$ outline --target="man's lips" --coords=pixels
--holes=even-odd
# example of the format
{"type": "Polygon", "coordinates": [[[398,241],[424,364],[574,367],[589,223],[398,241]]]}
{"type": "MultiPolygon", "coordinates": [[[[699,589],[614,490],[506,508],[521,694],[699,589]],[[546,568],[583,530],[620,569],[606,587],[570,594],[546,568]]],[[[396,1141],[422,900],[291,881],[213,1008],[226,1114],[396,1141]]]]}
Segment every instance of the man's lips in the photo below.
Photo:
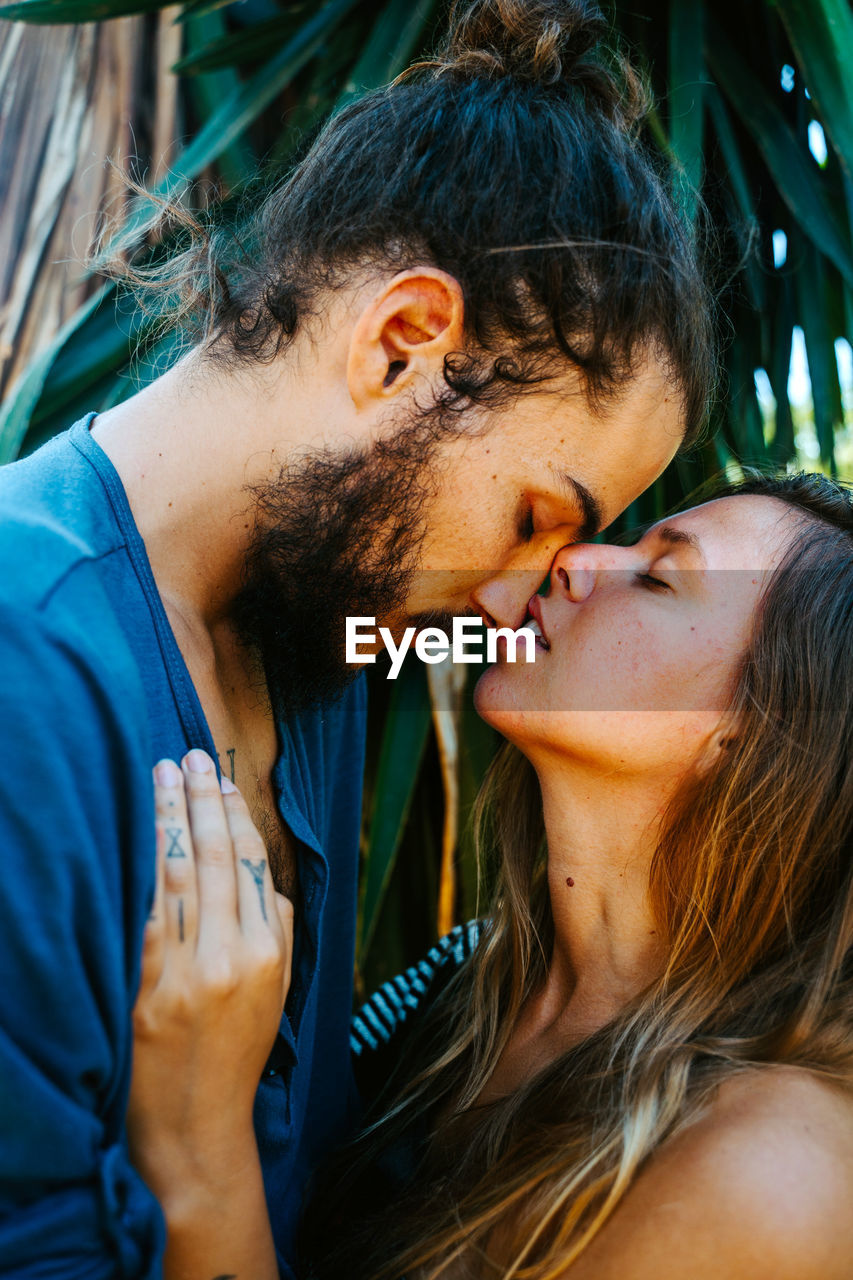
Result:
{"type": "Polygon", "coordinates": [[[528,602],[528,616],[522,625],[530,628],[536,636],[536,645],[546,651],[550,650],[550,643],[543,627],[541,609],[541,597],[535,593],[528,602]]]}

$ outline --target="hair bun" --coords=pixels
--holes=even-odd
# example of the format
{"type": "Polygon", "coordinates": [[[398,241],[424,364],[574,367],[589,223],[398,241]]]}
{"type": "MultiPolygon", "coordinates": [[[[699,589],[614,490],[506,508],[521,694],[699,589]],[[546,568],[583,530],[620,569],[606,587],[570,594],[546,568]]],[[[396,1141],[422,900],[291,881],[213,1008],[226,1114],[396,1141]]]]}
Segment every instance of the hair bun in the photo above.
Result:
{"type": "Polygon", "coordinates": [[[607,114],[629,125],[646,112],[646,96],[638,76],[623,59],[611,55],[603,62],[590,56],[608,33],[608,25],[599,6],[586,0],[455,0],[451,10],[449,32],[432,67],[438,72],[456,72],[497,78],[504,77],[545,86],[579,88],[607,114]]]}

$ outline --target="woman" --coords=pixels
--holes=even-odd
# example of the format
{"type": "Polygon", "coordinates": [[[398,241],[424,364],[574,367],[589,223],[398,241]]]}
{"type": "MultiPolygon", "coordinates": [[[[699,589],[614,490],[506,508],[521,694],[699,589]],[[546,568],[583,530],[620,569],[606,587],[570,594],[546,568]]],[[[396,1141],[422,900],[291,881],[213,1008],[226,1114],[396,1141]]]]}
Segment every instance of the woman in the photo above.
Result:
{"type": "MultiPolygon", "coordinates": [[[[496,769],[482,808],[500,862],[495,895],[471,961],[441,969],[429,998],[394,1038],[395,1063],[366,1128],[317,1188],[306,1229],[306,1269],[324,1277],[509,1277],[642,1280],[850,1280],[853,1247],[853,503],[845,489],[820,476],[757,479],[650,529],[634,547],[571,545],[556,555],[548,593],[529,604],[539,646],[534,664],[496,663],[478,682],[477,710],[513,744],[496,769]]],[[[192,1198],[229,1150],[251,1152],[250,1099],[278,1020],[277,982],[288,945],[274,918],[214,901],[212,914],[268,952],[258,976],[246,965],[238,1002],[196,989],[190,1017],[167,983],[158,997],[157,974],[180,958],[165,888],[157,912],[138,1019],[160,1033],[141,1037],[132,1111],[138,1155],[181,1239],[182,1212],[215,1243],[206,1255],[182,1258],[187,1274],[249,1246],[218,1228],[213,1196],[192,1198]],[[195,1096],[230,1089],[207,1131],[194,1115],[163,1115],[156,1073],[177,1073],[195,1096]]],[[[241,1236],[256,1232],[253,1280],[275,1273],[255,1187],[241,1236]]],[[[225,797],[238,852],[251,837],[237,799],[225,797]]],[[[211,799],[191,814],[197,849],[216,806],[211,799]]],[[[218,956],[245,955],[245,943],[218,956]]]]}

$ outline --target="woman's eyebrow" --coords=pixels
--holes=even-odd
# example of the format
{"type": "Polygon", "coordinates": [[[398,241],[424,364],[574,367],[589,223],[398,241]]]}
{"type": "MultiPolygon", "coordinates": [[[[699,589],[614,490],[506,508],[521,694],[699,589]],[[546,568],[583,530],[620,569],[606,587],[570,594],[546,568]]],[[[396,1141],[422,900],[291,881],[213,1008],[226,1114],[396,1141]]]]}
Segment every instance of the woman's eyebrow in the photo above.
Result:
{"type": "Polygon", "coordinates": [[[661,541],[670,545],[685,545],[691,548],[705,564],[705,558],[700,541],[696,535],[675,527],[665,525],[654,530],[655,536],[661,541]]]}

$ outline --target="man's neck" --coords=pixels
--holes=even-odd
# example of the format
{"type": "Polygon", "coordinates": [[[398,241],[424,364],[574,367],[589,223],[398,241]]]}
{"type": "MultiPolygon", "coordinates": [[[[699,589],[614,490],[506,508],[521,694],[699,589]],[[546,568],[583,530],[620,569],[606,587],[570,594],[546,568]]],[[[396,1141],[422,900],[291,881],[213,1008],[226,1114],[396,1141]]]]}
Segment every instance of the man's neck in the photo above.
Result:
{"type": "Polygon", "coordinates": [[[265,377],[216,367],[192,352],[172,369],[124,403],[95,418],[91,435],[112,461],[121,480],[167,610],[186,634],[213,633],[226,618],[238,587],[254,520],[249,487],[279,473],[292,450],[301,444],[293,424],[300,423],[300,398],[287,386],[287,371],[279,369],[265,377]],[[291,425],[276,422],[276,405],[288,404],[291,425]]]}

